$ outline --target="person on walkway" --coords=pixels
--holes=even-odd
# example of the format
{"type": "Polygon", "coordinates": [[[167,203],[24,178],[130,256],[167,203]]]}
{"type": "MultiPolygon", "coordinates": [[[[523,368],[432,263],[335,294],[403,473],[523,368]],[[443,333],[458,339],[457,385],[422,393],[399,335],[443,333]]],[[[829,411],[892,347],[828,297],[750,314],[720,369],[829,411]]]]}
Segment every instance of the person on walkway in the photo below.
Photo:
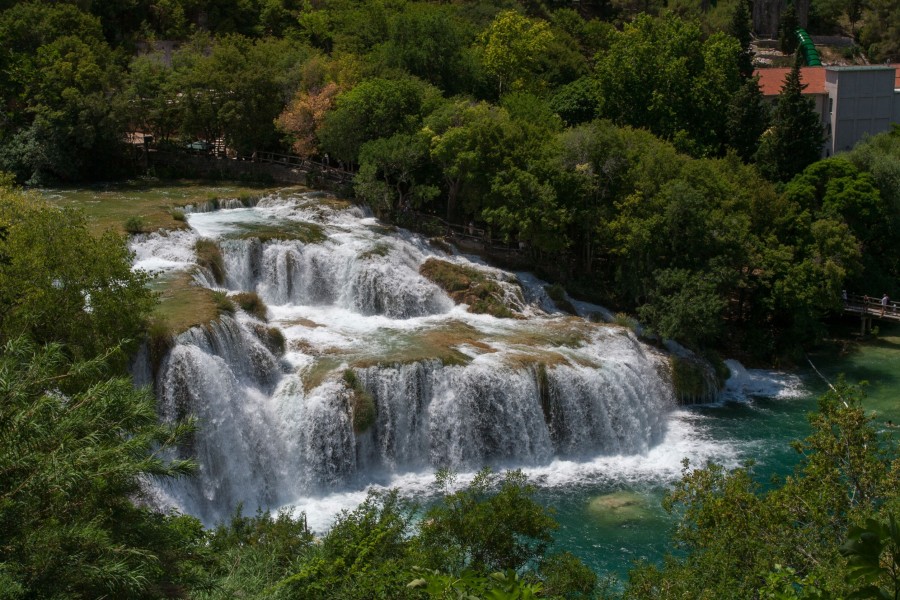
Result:
{"type": "Polygon", "coordinates": [[[843,303],[845,308],[848,307],[849,302],[848,301],[848,295],[846,289],[842,290],[842,297],[843,303]]]}
{"type": "Polygon", "coordinates": [[[885,313],[888,304],[889,298],[887,294],[888,293],[884,293],[882,298],[881,301],[881,316],[883,317],[885,313]]]}

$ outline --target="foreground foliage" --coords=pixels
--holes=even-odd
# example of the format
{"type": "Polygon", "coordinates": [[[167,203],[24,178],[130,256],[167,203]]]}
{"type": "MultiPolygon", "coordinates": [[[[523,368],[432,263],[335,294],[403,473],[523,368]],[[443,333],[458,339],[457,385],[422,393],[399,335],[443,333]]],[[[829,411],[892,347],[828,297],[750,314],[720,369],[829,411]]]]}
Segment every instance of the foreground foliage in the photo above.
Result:
{"type": "Polygon", "coordinates": [[[872,586],[889,591],[891,599],[900,593],[896,571],[897,547],[891,530],[900,510],[900,468],[895,439],[880,436],[859,403],[860,391],[841,382],[820,398],[819,411],[809,417],[813,430],[810,436],[793,444],[801,460],[792,475],[768,488],[754,480],[752,465],[729,472],[716,465],[685,471],[684,477],[668,497],[666,507],[680,517],[674,536],[679,553],[668,557],[663,565],[644,565],[632,572],[625,598],[867,598],[872,586]]]}
{"type": "Polygon", "coordinates": [[[54,208],[32,195],[0,187],[0,344],[24,335],[38,344],[57,342],[65,345],[67,351],[85,359],[97,356],[127,340],[124,351],[133,351],[142,336],[146,318],[156,302],[147,286],[148,274],[131,272],[131,256],[122,237],[112,232],[96,237],[89,232],[83,215],[74,210],[54,208]]]}
{"type": "Polygon", "coordinates": [[[70,362],[57,344],[40,347],[19,337],[0,348],[0,503],[0,587],[3,598],[52,597],[87,598],[103,597],[158,597],[166,595],[166,587],[188,582],[197,566],[186,561],[203,534],[194,518],[168,517],[134,503],[141,496],[143,478],[187,475],[190,463],[165,460],[163,452],[189,430],[189,423],[174,427],[158,423],[153,397],[148,390],[136,390],[129,378],[109,377],[103,356],[88,362],[70,362]]]}

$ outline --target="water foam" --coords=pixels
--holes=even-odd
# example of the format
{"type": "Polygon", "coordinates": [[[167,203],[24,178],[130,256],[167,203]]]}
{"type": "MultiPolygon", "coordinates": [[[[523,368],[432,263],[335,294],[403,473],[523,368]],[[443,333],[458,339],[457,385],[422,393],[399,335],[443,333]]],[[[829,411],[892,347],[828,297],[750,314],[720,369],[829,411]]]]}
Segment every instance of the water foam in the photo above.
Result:
{"type": "Polygon", "coordinates": [[[755,397],[783,399],[799,398],[807,393],[800,377],[796,374],[774,370],[747,369],[738,361],[731,359],[724,361],[730,370],[730,376],[719,395],[719,400],[727,402],[750,402],[755,397]]]}

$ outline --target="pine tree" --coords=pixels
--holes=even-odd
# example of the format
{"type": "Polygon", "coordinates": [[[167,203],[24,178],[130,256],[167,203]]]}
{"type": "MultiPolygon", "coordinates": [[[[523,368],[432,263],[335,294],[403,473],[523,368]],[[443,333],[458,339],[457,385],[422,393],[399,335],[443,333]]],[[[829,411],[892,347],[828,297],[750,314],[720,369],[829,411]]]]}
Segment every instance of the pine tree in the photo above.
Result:
{"type": "Polygon", "coordinates": [[[779,46],[781,51],[785,54],[789,54],[794,53],[798,46],[799,42],[796,36],[796,30],[800,25],[795,6],[791,1],[783,11],[780,18],[779,27],[779,46]]]}
{"type": "Polygon", "coordinates": [[[743,78],[750,79],[753,75],[753,61],[754,53],[751,48],[751,33],[752,27],[750,10],[747,0],[738,0],[729,25],[728,33],[739,41],[741,51],[737,58],[739,72],[743,78]]]}
{"type": "Polygon", "coordinates": [[[736,151],[739,156],[746,162],[751,162],[759,147],[761,137],[768,128],[772,118],[770,106],[765,100],[760,88],[758,77],[752,77],[747,80],[732,98],[728,108],[726,131],[728,138],[728,146],[736,151]]]}
{"type": "Polygon", "coordinates": [[[807,86],[801,83],[800,68],[803,59],[798,51],[793,67],[786,77],[776,105],[771,128],[763,136],[756,158],[760,171],[769,179],[775,181],[787,181],[806,167],[821,158],[821,151],[825,140],[822,123],[812,100],[803,96],[803,91],[807,86]]]}

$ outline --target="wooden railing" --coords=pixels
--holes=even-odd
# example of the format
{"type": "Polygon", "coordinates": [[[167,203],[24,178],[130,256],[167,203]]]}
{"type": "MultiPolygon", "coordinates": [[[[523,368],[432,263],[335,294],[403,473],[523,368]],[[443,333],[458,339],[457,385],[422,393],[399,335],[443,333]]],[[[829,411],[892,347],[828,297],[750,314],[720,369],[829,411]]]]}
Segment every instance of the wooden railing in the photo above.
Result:
{"type": "Polygon", "coordinates": [[[863,295],[848,294],[844,302],[844,312],[892,320],[900,321],[900,303],[889,300],[884,306],[882,303],[882,299],[878,297],[871,297],[863,295]]]}
{"type": "Polygon", "coordinates": [[[289,155],[270,152],[256,152],[248,159],[255,162],[293,167],[306,171],[318,171],[328,178],[346,182],[351,181],[354,176],[353,172],[342,167],[342,165],[335,166],[330,162],[320,162],[294,155],[289,155]]]}
{"type": "Polygon", "coordinates": [[[525,254],[528,249],[524,242],[511,242],[493,237],[489,229],[477,227],[472,222],[468,225],[462,225],[451,223],[437,216],[408,209],[398,212],[396,219],[398,225],[405,226],[432,235],[445,237],[449,242],[460,242],[478,246],[485,250],[517,254],[525,254]]]}

